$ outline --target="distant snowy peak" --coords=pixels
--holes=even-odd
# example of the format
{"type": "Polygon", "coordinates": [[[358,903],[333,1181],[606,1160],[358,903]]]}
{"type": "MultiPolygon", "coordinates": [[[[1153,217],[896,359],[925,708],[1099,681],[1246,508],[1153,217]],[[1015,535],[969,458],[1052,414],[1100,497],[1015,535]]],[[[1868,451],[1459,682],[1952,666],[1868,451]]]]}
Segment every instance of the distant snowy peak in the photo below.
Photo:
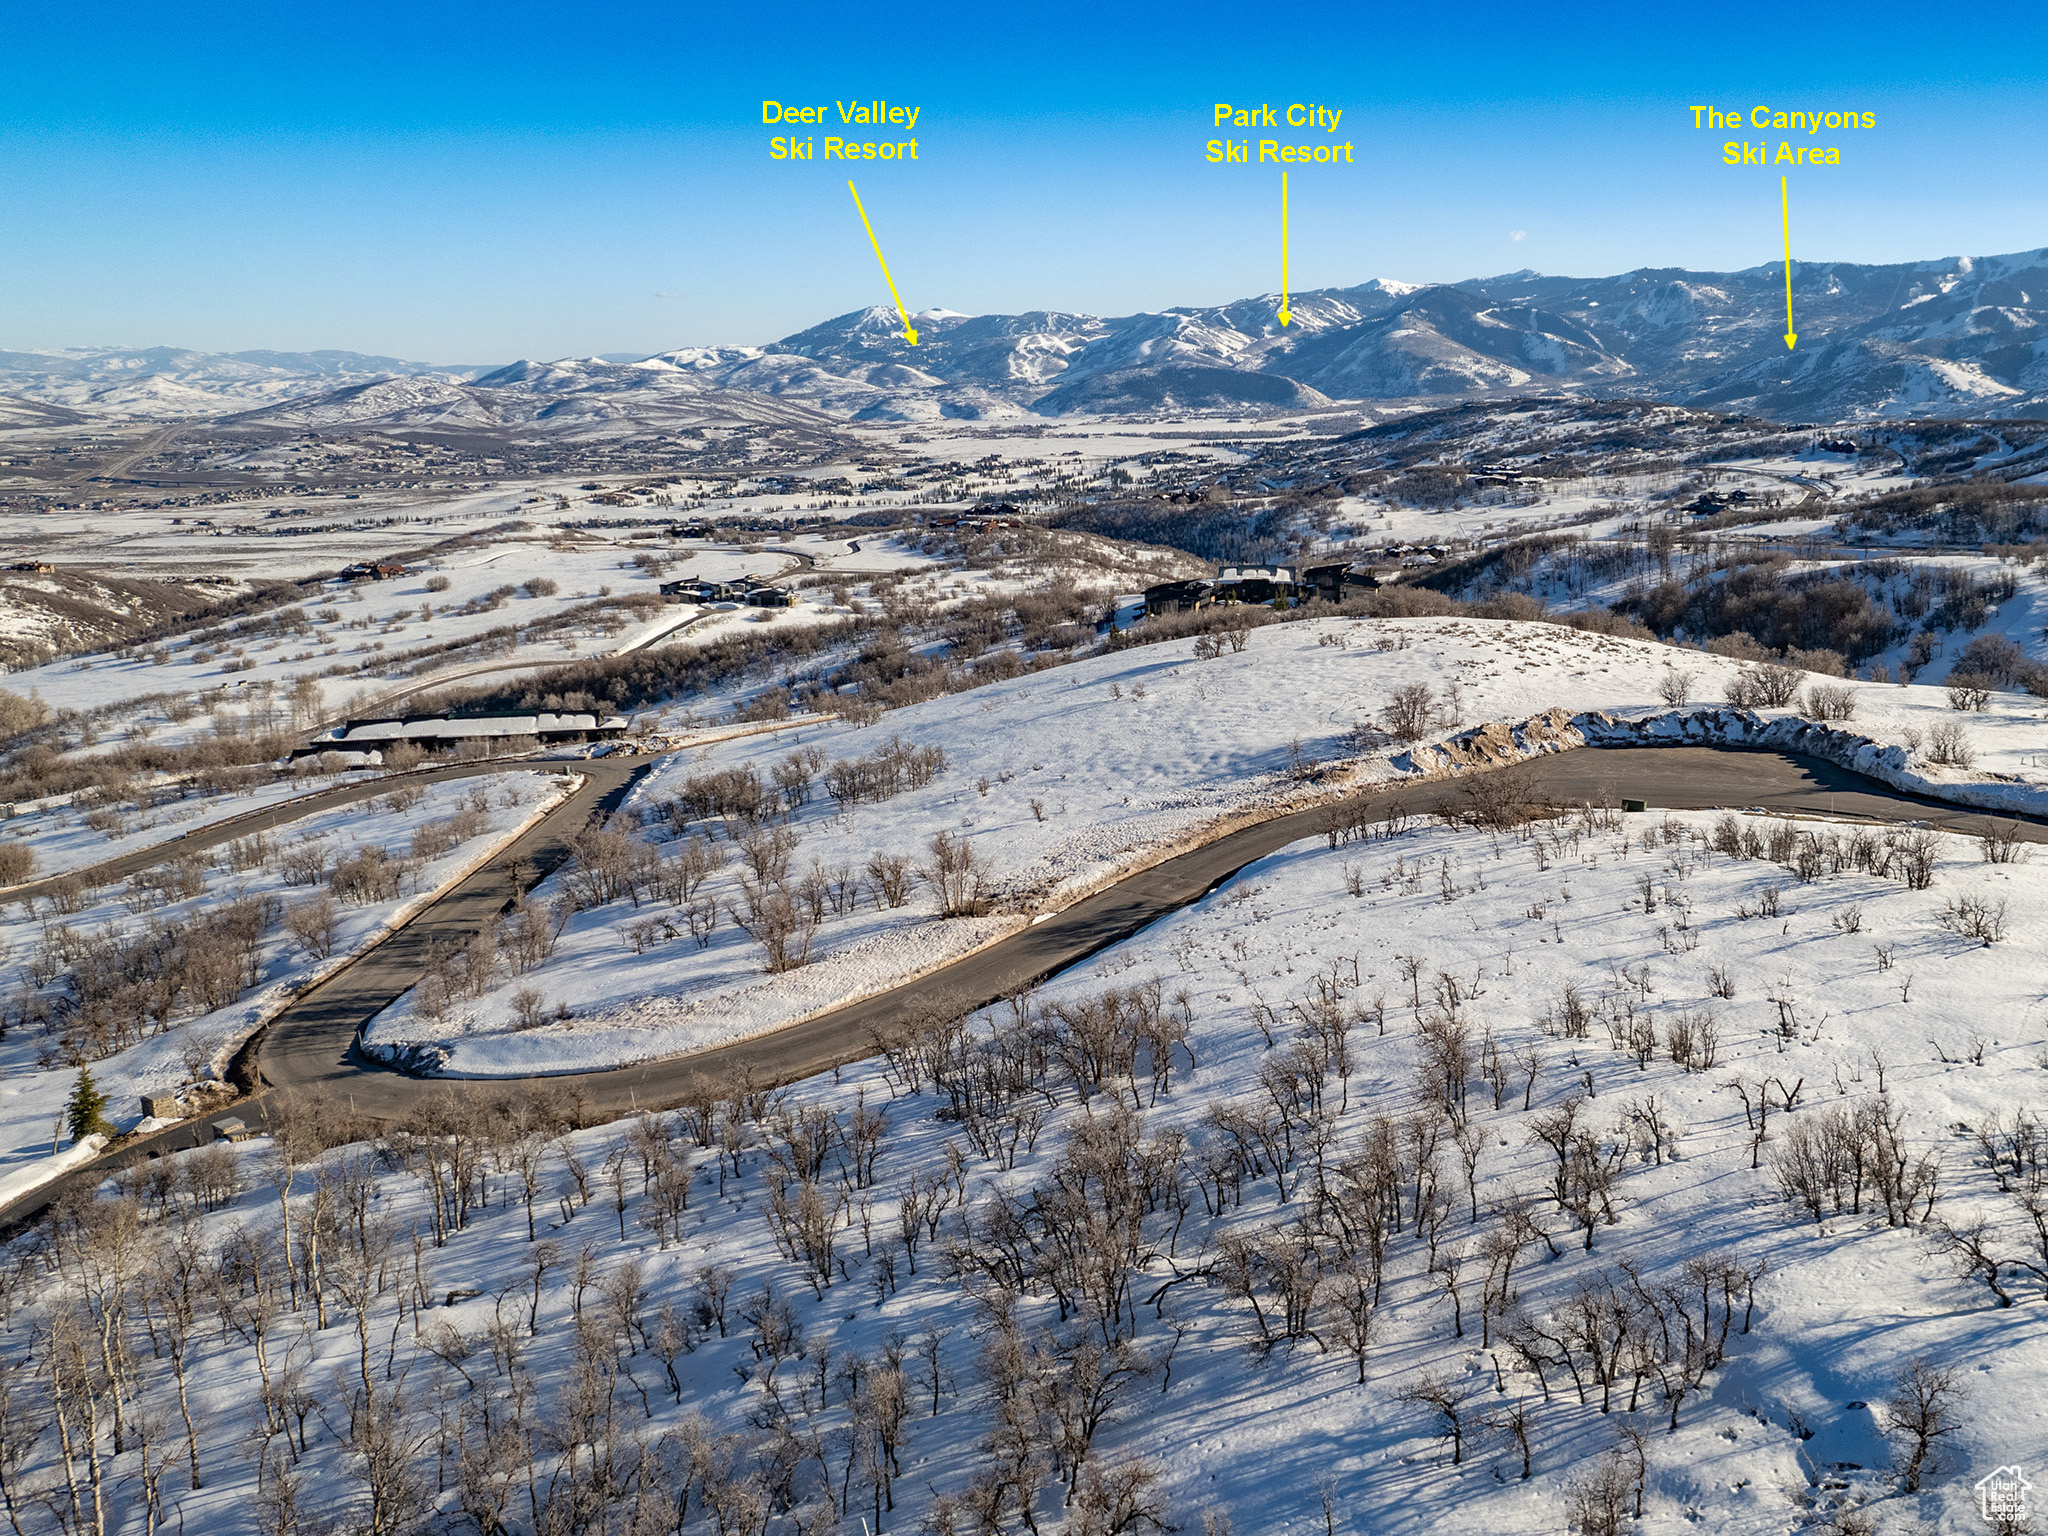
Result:
{"type": "MultiPolygon", "coordinates": [[[[2048,250],[1882,266],[1794,262],[1792,281],[1801,346],[1789,357],[1782,344],[1784,272],[1781,262],[1729,274],[1655,268],[1595,279],[1549,277],[1529,269],[1448,286],[1384,280],[1291,294],[1283,327],[1278,294],[1108,318],[1052,311],[965,317],[941,309],[918,321],[919,345],[909,347],[896,312],[881,305],[833,319],[764,348],[763,357],[797,353],[813,368],[778,379],[776,392],[826,403],[853,382],[888,387],[892,410],[909,410],[906,374],[891,385],[876,372],[885,359],[928,377],[938,407],[978,415],[990,394],[1039,411],[1148,409],[1147,403],[1220,398],[1216,372],[1276,378],[1333,400],[1483,394],[1534,389],[1646,395],[1788,415],[2006,414],[2048,406],[2048,250]]],[[[1247,406],[1303,399],[1246,382],[1234,388],[1247,406]]],[[[758,358],[708,372],[736,381],[758,358]]]]}
{"type": "Polygon", "coordinates": [[[665,363],[682,371],[693,373],[707,373],[753,360],[761,356],[764,349],[757,347],[694,347],[656,354],[645,361],[665,363]]]}
{"type": "Polygon", "coordinates": [[[457,381],[476,370],[441,368],[394,358],[340,351],[208,353],[169,347],[135,348],[100,347],[43,352],[0,351],[0,392],[50,404],[75,407],[102,416],[152,418],[202,417],[269,403],[337,387],[397,376],[429,376],[457,381]]]}
{"type": "Polygon", "coordinates": [[[554,432],[618,432],[727,421],[828,428],[836,422],[990,419],[1067,412],[1135,413],[1192,408],[1309,409],[1319,402],[1537,391],[1642,396],[1797,419],[2038,413],[2048,409],[2048,248],[2000,255],[1877,265],[1793,260],[1798,350],[1783,348],[1785,268],[1776,262],[1730,273],[1647,268],[1602,278],[1551,277],[1529,269],[1442,286],[1383,279],[1289,294],[1284,326],[1279,293],[1109,317],[1052,310],[971,314],[935,306],[914,313],[915,347],[894,305],[872,304],[762,346],[688,347],[650,354],[521,361],[497,368],[447,368],[340,351],[208,353],[165,347],[0,352],[0,397],[12,397],[8,419],[33,419],[38,408],[129,420],[216,417],[302,426],[439,424],[554,432]]]}
{"type": "Polygon", "coordinates": [[[231,425],[507,431],[582,437],[720,424],[782,425],[830,431],[835,421],[811,406],[720,383],[661,358],[620,363],[585,358],[540,362],[521,360],[471,382],[425,377],[384,379],[304,397],[227,418],[231,425]]]}

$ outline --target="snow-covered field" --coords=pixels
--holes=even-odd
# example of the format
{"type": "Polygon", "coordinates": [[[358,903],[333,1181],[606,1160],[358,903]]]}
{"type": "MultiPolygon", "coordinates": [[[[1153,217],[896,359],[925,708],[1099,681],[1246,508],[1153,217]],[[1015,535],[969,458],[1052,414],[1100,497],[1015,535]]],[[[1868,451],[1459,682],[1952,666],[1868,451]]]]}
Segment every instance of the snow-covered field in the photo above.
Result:
{"type": "MultiPolygon", "coordinates": [[[[1607,470],[1581,476],[1548,478],[1535,485],[1468,494],[1458,506],[1422,507],[1377,494],[1344,496],[1340,516],[1363,536],[1412,543],[1485,542],[1570,524],[1597,538],[1624,527],[1639,528],[1646,508],[1669,505],[1672,492],[1684,481],[1726,493],[1739,490],[1751,497],[1775,496],[1788,510],[1796,505],[1812,515],[1744,527],[1733,532],[1734,538],[1789,540],[1831,529],[1831,504],[1897,489],[1909,482],[1895,472],[1817,451],[1801,455],[1729,459],[1683,474],[1664,468],[1637,474],[1623,455],[1607,470]]],[[[1465,442],[1469,453],[1516,450],[1514,434],[1478,434],[1465,442]]],[[[1542,470],[1541,464],[1516,467],[1542,470]]]]}
{"type": "Polygon", "coordinates": [[[490,778],[394,787],[395,795],[322,812],[223,847],[147,869],[125,883],[79,893],[75,910],[63,911],[52,897],[0,910],[9,1027],[0,1039],[0,1180],[50,1159],[65,1138],[52,1134],[83,1062],[110,1100],[108,1118],[123,1131],[141,1121],[140,1097],[215,1078],[244,1039],[311,979],[334,969],[392,928],[551,807],[573,786],[565,776],[515,773],[490,778]],[[374,846],[391,860],[388,884],[369,884],[333,904],[330,931],[302,941],[287,920],[292,910],[317,901],[333,871],[374,846]],[[205,923],[237,910],[249,919],[231,935],[208,935],[205,923]],[[218,950],[228,955],[226,973],[211,974],[218,950]],[[144,958],[152,948],[172,957],[160,966],[144,958]],[[137,943],[151,932],[160,936],[155,946],[137,943]]]}
{"type": "MultiPolygon", "coordinates": [[[[266,623],[261,613],[249,624],[250,636],[196,632],[125,656],[104,654],[52,662],[9,676],[8,690],[66,709],[119,711],[99,727],[97,745],[185,742],[211,728],[217,715],[284,727],[340,712],[370,711],[400,683],[409,689],[485,670],[502,673],[524,662],[539,666],[644,646],[700,615],[697,609],[666,605],[643,615],[615,608],[556,623],[566,610],[627,596],[655,597],[661,571],[634,564],[636,550],[607,543],[585,550],[531,540],[418,565],[408,575],[381,582],[309,588],[286,624],[266,623]],[[160,695],[183,698],[196,694],[206,707],[170,715],[164,703],[122,712],[118,706],[160,695]],[[288,696],[299,678],[312,678],[318,691],[297,707],[288,696]],[[526,584],[538,579],[558,588],[536,591],[526,584]],[[492,631],[507,631],[508,639],[484,643],[492,631]],[[327,675],[338,664],[348,675],[327,675]]],[[[727,581],[787,573],[800,564],[790,556],[716,549],[683,553],[671,576],[727,581]]]]}
{"type": "Polygon", "coordinates": [[[860,611],[879,577],[917,576],[935,602],[994,590],[989,573],[959,573],[898,535],[838,538],[807,531],[768,543],[560,541],[526,535],[416,563],[405,576],[384,581],[309,587],[297,605],[210,627],[194,627],[160,644],[68,658],[15,672],[5,682],[9,692],[85,716],[90,732],[67,738],[76,751],[105,752],[122,746],[188,746],[216,732],[295,728],[398,708],[433,686],[507,682],[575,662],[656,646],[702,645],[760,631],[829,622],[860,611]],[[826,581],[796,591],[787,609],[650,603],[663,580],[795,583],[808,576],[826,581]]]}
{"type": "MultiPolygon", "coordinates": [[[[2022,1302],[2004,1310],[1938,1246],[1942,1227],[1992,1223],[1982,1242],[2002,1257],[2033,1252],[2015,1190],[2040,1187],[2038,1160],[1992,1172],[1983,1149],[2042,1111],[2048,891],[2040,865],[1983,863],[1971,839],[1936,837],[1927,888],[1850,869],[1803,883],[1742,840],[1852,835],[1827,823],[1605,813],[1499,832],[1414,828],[1368,843],[1296,845],[1030,999],[1035,1032],[1002,1011],[969,1021],[956,1047],[861,1063],[784,1095],[558,1136],[552,1109],[521,1097],[375,1159],[349,1148],[296,1175],[292,1231],[317,1230],[319,1202],[340,1213],[287,1296],[265,1143],[242,1149],[239,1195],[203,1166],[140,1186],[146,1229],[226,1270],[223,1306],[262,1329],[195,1327],[180,1357],[205,1486],[189,1488],[177,1384],[164,1356],[137,1349],[127,1451],[101,1453],[126,1529],[141,1526],[141,1458],[162,1468],[162,1522],[229,1534],[260,1529],[280,1498],[367,1523],[373,1498],[553,1530],[585,1499],[625,1513],[656,1504],[684,1532],[1020,1529],[1020,1488],[1042,1533],[1106,1532],[1115,1492],[1186,1531],[1555,1532],[1604,1484],[1626,1531],[1975,1530],[1975,1480],[2048,1455],[2048,1328],[2037,1281],[2000,1269],[2022,1302]],[[1874,1172],[1812,1212],[1787,1196],[1787,1170],[1842,1126],[1881,1124],[1914,1192],[1888,1223],[1874,1172]],[[1884,1402],[1916,1356],[1952,1367],[1954,1426],[1913,1494],[1893,1475],[1884,1402]],[[1965,901],[2004,910],[2002,942],[1965,939],[1946,916],[1965,901]]],[[[35,1317],[150,1291],[162,1316],[180,1295],[177,1265],[144,1275],[101,1253],[97,1287],[43,1280],[35,1317]]],[[[54,1434],[42,1436],[12,1486],[61,1490],[54,1434]]]]}
{"type": "Polygon", "coordinates": [[[138,799],[80,808],[69,795],[18,804],[4,821],[5,837],[29,848],[35,857],[33,879],[73,872],[129,853],[153,847],[292,798],[320,792],[346,780],[346,775],[313,774],[283,778],[251,788],[208,795],[193,789],[191,796],[145,807],[138,799]]]}
{"type": "MultiPolygon", "coordinates": [[[[1491,620],[1317,620],[1256,629],[1243,652],[1196,660],[1191,640],[1143,646],[891,712],[875,727],[822,726],[728,740],[658,765],[632,799],[664,854],[680,853],[666,809],[692,779],[747,772],[767,787],[793,754],[814,754],[808,798],[778,823],[795,841],[782,857],[793,890],[814,866],[838,889],[849,876],[859,892],[850,911],[824,910],[805,968],[773,977],[762,973],[762,952],[732,920],[747,862],[733,838],[750,835],[745,825],[699,827],[727,856],[697,899],[716,899],[722,915],[701,948],[675,903],[607,901],[571,918],[553,960],[441,1021],[426,1021],[403,1001],[374,1026],[370,1038],[383,1046],[445,1045],[449,1071],[483,1075],[570,1071],[692,1050],[780,1026],[930,968],[1228,823],[1446,766],[1427,746],[1485,722],[1521,723],[1556,708],[1637,718],[1669,712],[1659,699],[1673,671],[1690,678],[1693,698],[1710,707],[1739,669],[1726,658],[1544,625],[1491,620]],[[877,857],[928,863],[930,839],[942,832],[965,841],[990,868],[991,917],[941,920],[930,888],[914,883],[904,906],[877,906],[867,868],[877,857]],[[830,763],[873,757],[893,741],[942,754],[944,766],[927,785],[842,807],[824,789],[830,763]],[[1422,684],[1442,708],[1417,745],[1359,746],[1352,728],[1378,720],[1397,690],[1422,684]],[[566,1022],[513,1031],[512,997],[532,986],[575,1015],[566,1022]],[[631,954],[625,928],[665,918],[673,934],[631,954]]],[[[1868,737],[1891,755],[1865,765],[1897,782],[2014,809],[2048,806],[2048,736],[2038,701],[2002,694],[1988,714],[1955,715],[1942,688],[1855,685],[1856,715],[1835,728],[1868,737]],[[1935,767],[1905,746],[1959,721],[1978,752],[1974,769],[1935,767]]],[[[540,897],[559,897],[573,871],[556,876],[540,897]]]]}

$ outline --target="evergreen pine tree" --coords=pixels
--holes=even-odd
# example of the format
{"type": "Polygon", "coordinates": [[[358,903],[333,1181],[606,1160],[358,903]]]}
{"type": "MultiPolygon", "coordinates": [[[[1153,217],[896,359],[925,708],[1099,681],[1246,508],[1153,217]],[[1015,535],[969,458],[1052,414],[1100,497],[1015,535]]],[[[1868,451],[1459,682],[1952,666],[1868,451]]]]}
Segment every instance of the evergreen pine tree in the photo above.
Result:
{"type": "Polygon", "coordinates": [[[112,1128],[105,1117],[106,1095],[97,1087],[88,1069],[81,1067],[66,1109],[66,1124],[75,1143],[96,1132],[111,1133],[112,1128]]]}

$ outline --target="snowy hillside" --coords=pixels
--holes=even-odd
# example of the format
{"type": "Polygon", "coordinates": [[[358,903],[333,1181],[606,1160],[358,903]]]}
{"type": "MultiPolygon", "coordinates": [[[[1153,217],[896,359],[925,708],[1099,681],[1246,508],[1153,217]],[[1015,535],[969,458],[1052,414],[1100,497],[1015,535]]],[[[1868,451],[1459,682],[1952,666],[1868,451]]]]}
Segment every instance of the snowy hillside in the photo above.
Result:
{"type": "MultiPolygon", "coordinates": [[[[1996,905],[2017,934],[2048,920],[2041,874],[1940,839],[1927,890],[1853,870],[1802,885],[1746,845],[1781,835],[1768,820],[1606,814],[1489,831],[1406,830],[1361,845],[1295,847],[1011,1010],[927,1026],[889,1054],[775,1095],[724,1083],[678,1112],[575,1133],[543,1086],[424,1111],[385,1144],[318,1152],[351,1128],[287,1116],[290,1141],[186,1154],[80,1219],[192,1262],[122,1260],[67,1241],[23,1279],[18,1326],[133,1331],[146,1294],[169,1349],[136,1348],[126,1386],[133,1433],[101,1466],[137,1505],[160,1487],[164,1520],[228,1534],[265,1529],[279,1503],[367,1520],[389,1499],[519,1531],[577,1528],[576,1509],[657,1512],[668,1531],[1048,1532],[1486,1533],[1649,1530],[1974,1529],[1973,1482],[2048,1450],[2047,1341],[2023,1209],[2038,1197],[2042,958],[2019,943],[1967,940],[1943,916],[1965,900],[1996,905]],[[1955,1231],[1989,1251],[2013,1310],[1969,1273],[1955,1231]],[[320,1258],[303,1273],[284,1261],[282,1213],[320,1258]],[[189,1310],[217,1271],[224,1328],[189,1310]]],[[[25,1422],[11,1487],[63,1494],[56,1435],[25,1422]]]]}
{"type": "MultiPolygon", "coordinates": [[[[893,711],[879,727],[812,724],[723,742],[658,765],[630,802],[645,824],[644,854],[622,842],[604,887],[571,870],[540,888],[536,902],[560,901],[560,938],[547,963],[497,981],[477,999],[430,1015],[410,996],[380,1018],[367,1037],[380,1050],[422,1049],[447,1072],[489,1076],[571,1071],[699,1049],[788,1024],[960,956],[1233,822],[1326,802],[1357,788],[1578,744],[1564,722],[1586,710],[1657,719],[1656,733],[1678,733],[1688,712],[1706,722],[1744,668],[1729,659],[1542,624],[1463,620],[1318,620],[1253,630],[1244,652],[1197,658],[1192,640],[1144,646],[893,711]],[[938,833],[963,841],[985,867],[985,916],[941,919],[938,896],[914,874],[938,833]],[[802,927],[803,963],[771,975],[740,916],[778,882],[813,905],[802,927]],[[1375,733],[1400,698],[1420,702],[1413,745],[1375,733]],[[541,1025],[514,1017],[520,992],[535,991],[573,1017],[541,1025]],[[834,795],[832,782],[870,763],[894,788],[834,795]],[[742,792],[767,795],[774,817],[733,811],[742,792]],[[1673,712],[1661,696],[1681,683],[1694,704],[1673,712]],[[1482,722],[1540,722],[1519,738],[1482,722]],[[660,861],[629,874],[639,856],[660,861]]],[[[1855,763],[1906,787],[1937,785],[1968,803],[2038,811],[2048,804],[2038,710],[2007,695],[1994,711],[1957,717],[1942,688],[1852,685],[1853,717],[1833,729],[1870,743],[1855,763]],[[1954,725],[1974,754],[1971,767],[1929,763],[1927,744],[1954,725]]],[[[1751,718],[1801,724],[1790,709],[1767,709],[1751,718]]]]}

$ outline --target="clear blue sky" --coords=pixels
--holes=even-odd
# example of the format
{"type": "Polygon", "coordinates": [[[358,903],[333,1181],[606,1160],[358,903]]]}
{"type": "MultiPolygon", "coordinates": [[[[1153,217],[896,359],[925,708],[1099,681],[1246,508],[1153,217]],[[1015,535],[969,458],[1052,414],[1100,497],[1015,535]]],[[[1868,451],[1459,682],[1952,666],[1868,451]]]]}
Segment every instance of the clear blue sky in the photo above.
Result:
{"type": "Polygon", "coordinates": [[[0,59],[0,347],[173,344],[215,350],[335,347],[458,363],[767,340],[887,296],[845,190],[843,168],[772,163],[760,101],[879,97],[920,107],[921,163],[856,173],[906,303],[980,312],[1049,307],[1104,313],[1223,301],[1278,288],[1277,175],[1202,162],[1215,100],[1339,105],[1360,163],[1294,173],[1294,287],[1457,279],[1518,269],[1593,276],[1647,265],[1733,269],[1778,256],[1777,175],[1719,165],[1720,134],[1690,127],[1688,103],[1877,112],[1878,128],[1805,141],[1842,144],[1847,163],[1794,179],[1794,258],[1890,261],[2048,245],[2048,12],[2038,5],[1957,11],[1925,6],[1117,5],[595,4],[563,3],[122,4],[8,0],[0,59]]]}

